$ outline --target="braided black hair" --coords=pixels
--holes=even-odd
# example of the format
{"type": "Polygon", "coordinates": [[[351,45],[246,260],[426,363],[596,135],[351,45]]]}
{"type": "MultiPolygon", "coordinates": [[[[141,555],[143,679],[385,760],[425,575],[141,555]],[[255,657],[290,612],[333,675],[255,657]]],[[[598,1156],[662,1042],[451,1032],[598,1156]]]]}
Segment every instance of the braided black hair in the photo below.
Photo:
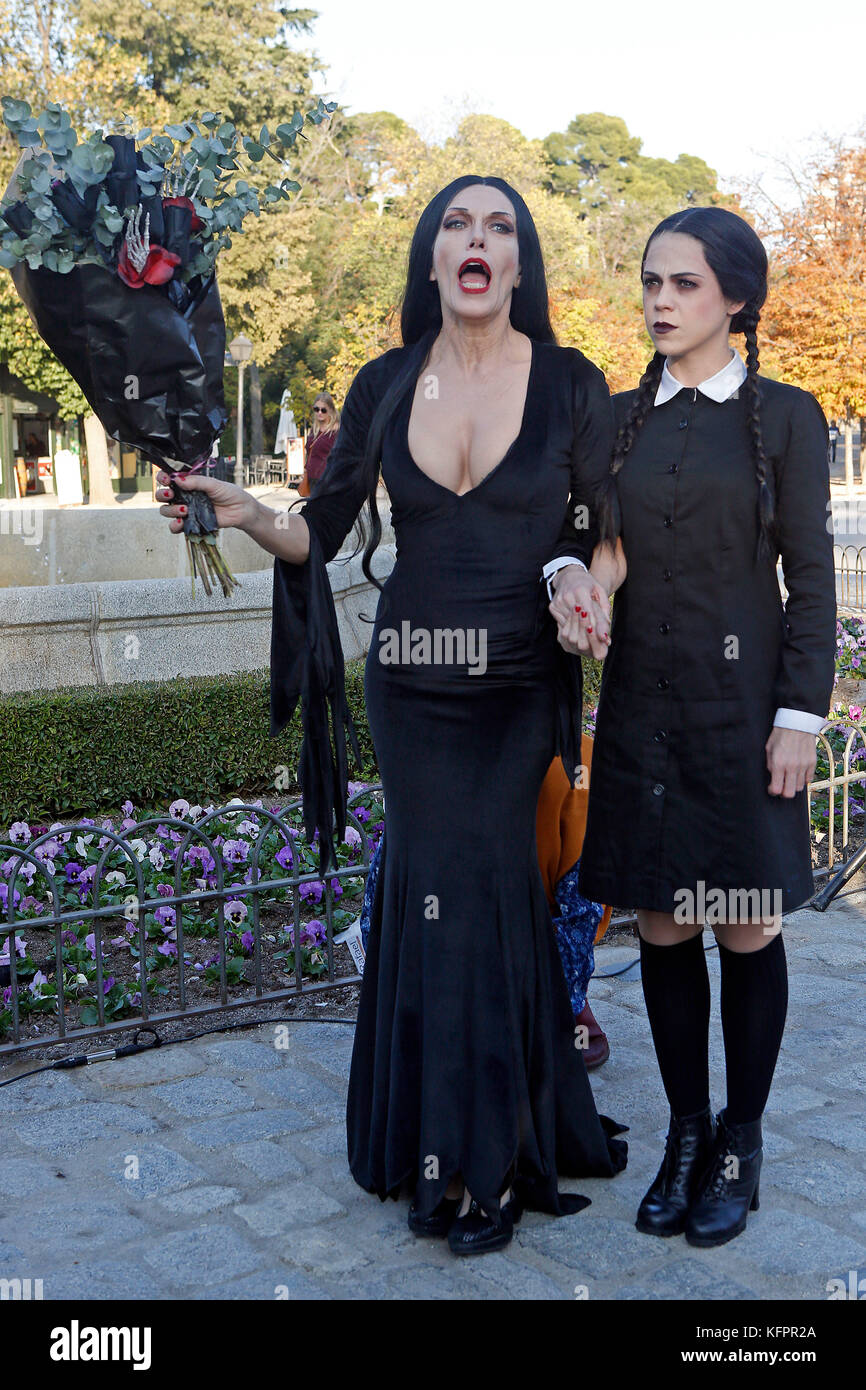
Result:
{"type": "MultiPolygon", "coordinates": [[[[700,208],[692,207],[666,218],[650,233],[641,262],[642,275],[651,243],[662,233],[678,232],[695,238],[701,243],[707,263],[716,276],[723,295],[729,300],[744,301],[744,308],[731,318],[731,333],[745,333],[747,375],[744,386],[748,396],[748,422],[758,490],[758,558],[771,558],[775,552],[775,523],[773,490],[762,434],[760,389],[758,383],[759,357],[757,333],[761,309],[766,298],[768,265],[765,248],[751,226],[741,216],[719,207],[700,208]]],[[[618,433],[612,457],[610,475],[599,499],[601,539],[612,540],[620,533],[620,516],[615,480],[653,403],[662,375],[665,357],[656,352],[643,374],[634,403],[618,433]]]]}
{"type": "Polygon", "coordinates": [[[614,478],[621,468],[648,411],[652,407],[661,379],[665,358],[656,352],[642,375],[635,400],[616,436],[609,475],[597,500],[601,541],[612,541],[619,535],[621,528],[621,518],[617,491],[614,478]]]}

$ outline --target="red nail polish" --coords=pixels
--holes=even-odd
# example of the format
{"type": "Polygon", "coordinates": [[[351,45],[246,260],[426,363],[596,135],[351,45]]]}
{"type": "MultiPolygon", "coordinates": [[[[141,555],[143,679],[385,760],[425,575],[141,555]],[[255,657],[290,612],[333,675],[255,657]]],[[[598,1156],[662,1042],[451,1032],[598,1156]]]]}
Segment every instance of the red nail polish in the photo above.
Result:
{"type": "Polygon", "coordinates": [[[592,633],[593,629],[591,626],[587,626],[587,633],[592,633]]]}
{"type": "Polygon", "coordinates": [[[581,613],[579,606],[575,606],[574,611],[577,613],[581,613]]]}
{"type": "Polygon", "coordinates": [[[184,515],[187,513],[187,507],[182,505],[179,509],[181,514],[184,515]]]}

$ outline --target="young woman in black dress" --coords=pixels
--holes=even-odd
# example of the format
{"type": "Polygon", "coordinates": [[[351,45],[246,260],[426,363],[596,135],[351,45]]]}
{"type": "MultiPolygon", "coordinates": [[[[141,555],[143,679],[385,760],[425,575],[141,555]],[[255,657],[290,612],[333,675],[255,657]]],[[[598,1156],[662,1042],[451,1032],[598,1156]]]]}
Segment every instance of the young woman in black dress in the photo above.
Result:
{"type": "MultiPolygon", "coordinates": [[[[834,680],[835,604],[832,540],[828,527],[827,421],[810,393],[758,376],[757,328],[767,289],[767,259],[759,238],[743,219],[721,208],[693,208],[664,220],[650,236],[642,266],[645,319],[657,349],[637,389],[614,398],[618,427],[605,523],[621,537],[629,574],[616,594],[599,710],[580,887],[588,898],[637,906],[644,995],[671,1116],[663,1163],[638,1211],[637,1229],[665,1237],[683,1231],[695,1246],[719,1245],[743,1231],[749,1210],[757,1210],[762,1147],[761,1124],[782,1037],[787,1005],[787,973],[780,918],[813,894],[806,786],[815,768],[815,739],[828,709],[834,680]],[[711,926],[719,946],[728,1103],[714,1121],[709,1102],[708,1045],[710,995],[701,923],[711,926]],[[745,333],[746,362],[728,345],[730,333],[745,333]],[[789,597],[783,609],[775,566],[780,555],[789,597]]],[[[552,607],[570,650],[582,650],[580,617],[552,607]]]]}
{"type": "Polygon", "coordinates": [[[325,563],[337,554],[366,500],[370,527],[362,564],[366,574],[381,531],[375,496],[381,467],[391,506],[398,557],[380,598],[365,673],[365,701],[388,811],[353,1050],[347,1112],[349,1167],[360,1186],[383,1197],[414,1190],[408,1225],[418,1235],[447,1236],[454,1254],[471,1254],[507,1244],[522,1204],[559,1214],[586,1206],[588,1198],[557,1192],[557,1176],[611,1176],[626,1165],[622,1127],[595,1111],[538,864],[535,819],[539,791],[551,759],[560,751],[572,786],[580,759],[580,659],[559,646],[542,575],[554,571],[558,600],[590,613],[594,585],[586,571],[596,547],[595,494],[607,476],[613,437],[612,409],[603,375],[577,350],[557,347],[549,321],[545,277],[537,234],[523,199],[501,179],[465,176],[442,190],[423,212],[412,241],[402,316],[403,345],[364,365],[349,389],[325,478],[300,515],[275,514],[225,484],[193,477],[230,515],[275,556],[271,730],[283,728],[302,686],[306,691],[302,786],[324,840],[346,770],[331,767],[323,696],[330,691],[340,736],[342,671],[325,563]]]}

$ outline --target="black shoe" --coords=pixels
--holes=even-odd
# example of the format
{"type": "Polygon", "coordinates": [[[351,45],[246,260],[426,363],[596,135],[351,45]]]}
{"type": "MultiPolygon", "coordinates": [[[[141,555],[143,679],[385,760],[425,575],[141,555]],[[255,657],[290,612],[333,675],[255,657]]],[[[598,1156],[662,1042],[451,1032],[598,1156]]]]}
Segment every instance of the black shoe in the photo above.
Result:
{"type": "Polygon", "coordinates": [[[691,1245],[709,1247],[726,1243],[746,1229],[748,1211],[757,1211],[759,1206],[759,1178],[762,1159],[762,1135],[760,1119],[742,1124],[729,1124],[723,1111],[717,1116],[718,1126],[712,1161],[702,1181],[694,1202],[689,1211],[685,1230],[686,1240],[691,1245]]]}
{"type": "Polygon", "coordinates": [[[684,1230],[688,1212],[702,1177],[712,1158],[715,1127],[710,1106],[695,1115],[678,1118],[671,1114],[664,1155],[658,1174],[640,1204],[635,1224],[639,1231],[664,1237],[676,1235],[684,1230]]]}
{"type": "Polygon", "coordinates": [[[512,1241],[514,1225],[519,1221],[522,1214],[522,1206],[513,1195],[508,1203],[500,1208],[501,1223],[498,1227],[483,1211],[474,1198],[466,1215],[456,1217],[448,1233],[449,1248],[456,1255],[467,1255],[490,1252],[507,1246],[512,1241]]]}
{"type": "Polygon", "coordinates": [[[408,1227],[416,1236],[441,1238],[447,1236],[461,1204],[461,1198],[450,1199],[444,1197],[428,1217],[421,1217],[413,1200],[410,1206],[408,1216],[408,1227]]]}

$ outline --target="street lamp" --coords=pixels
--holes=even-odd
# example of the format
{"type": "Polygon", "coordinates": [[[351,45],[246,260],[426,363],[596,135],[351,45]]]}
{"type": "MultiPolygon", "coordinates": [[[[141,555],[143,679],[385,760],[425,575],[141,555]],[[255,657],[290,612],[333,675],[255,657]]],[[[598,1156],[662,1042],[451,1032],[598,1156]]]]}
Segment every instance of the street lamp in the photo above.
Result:
{"type": "Polygon", "coordinates": [[[232,360],[238,365],[238,402],[236,458],[234,474],[234,483],[240,487],[244,487],[243,470],[243,373],[245,364],[249,361],[252,355],[253,345],[251,341],[241,333],[232,340],[228,347],[232,360]]]}

